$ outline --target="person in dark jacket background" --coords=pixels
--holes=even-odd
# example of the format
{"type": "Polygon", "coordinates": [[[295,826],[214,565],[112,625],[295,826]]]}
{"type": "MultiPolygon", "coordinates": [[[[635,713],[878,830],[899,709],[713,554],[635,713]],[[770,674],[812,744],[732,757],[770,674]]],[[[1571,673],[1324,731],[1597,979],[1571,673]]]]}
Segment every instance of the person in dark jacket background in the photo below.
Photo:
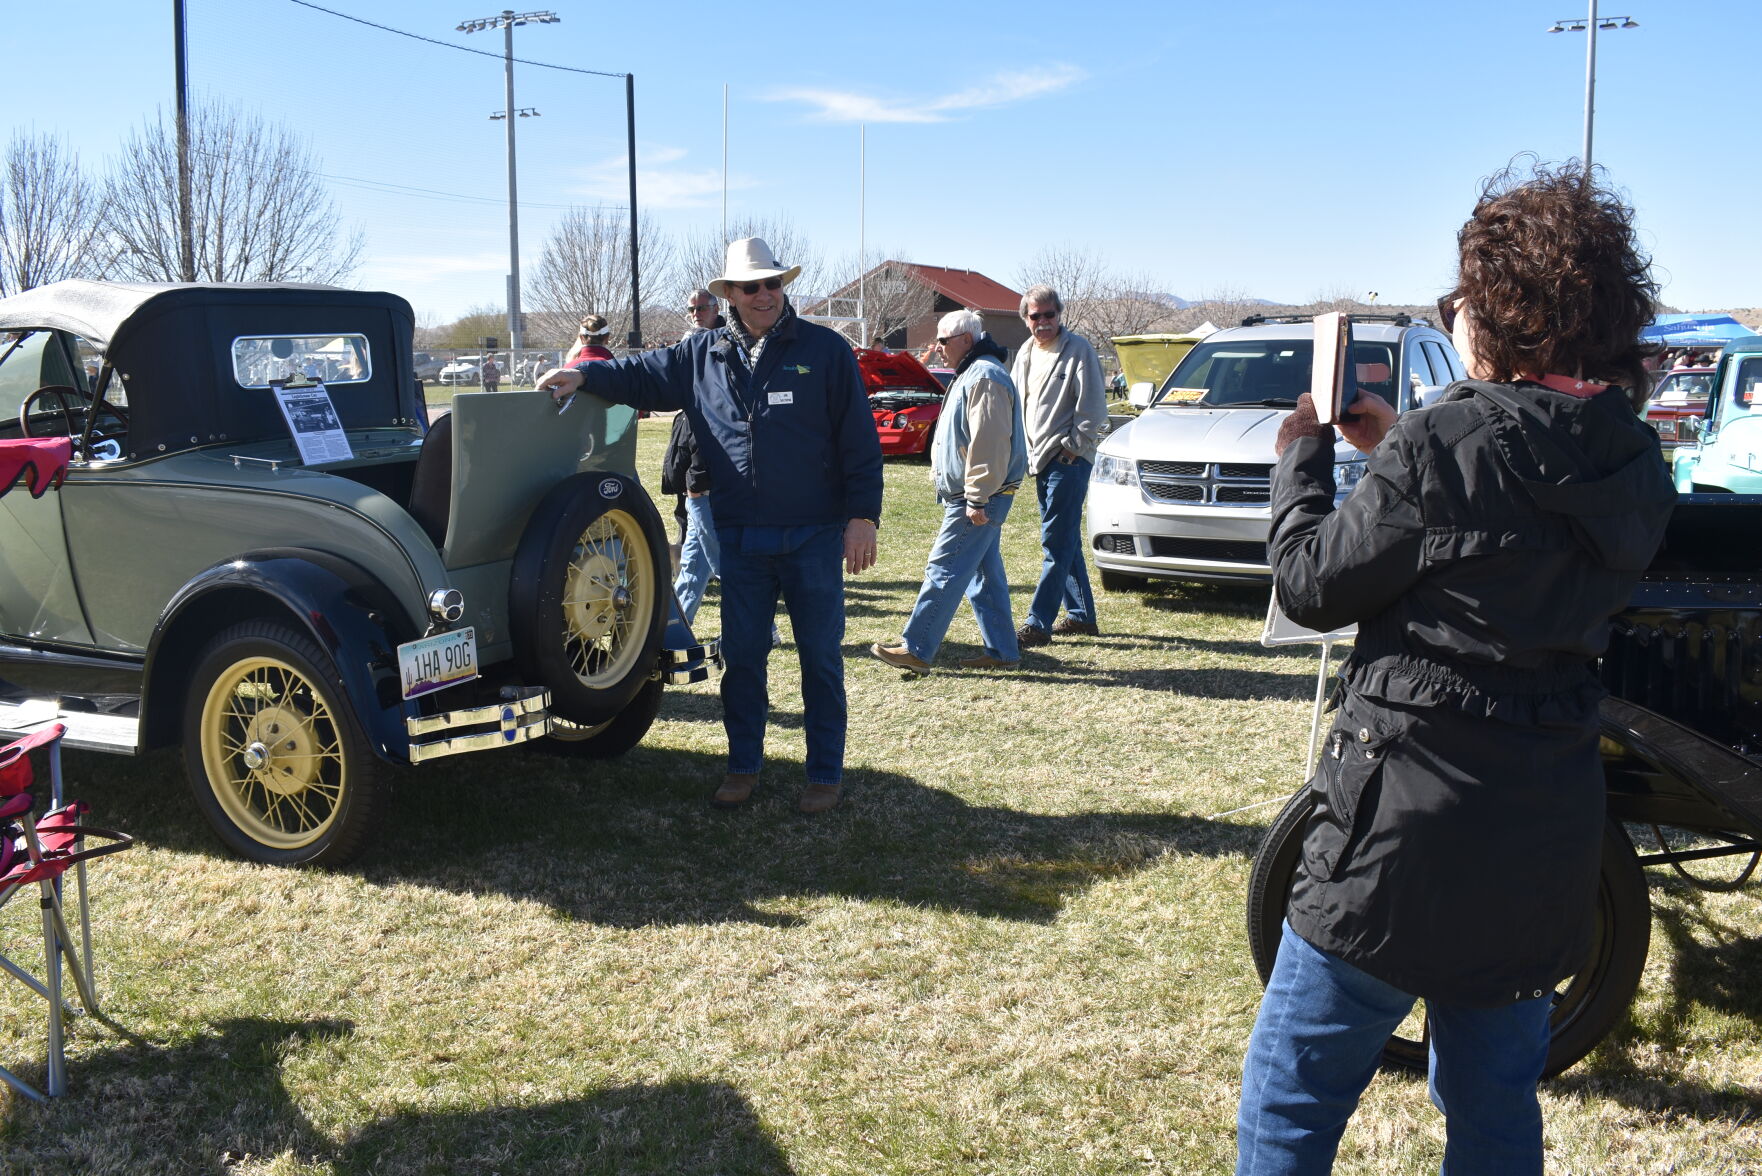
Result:
{"type": "Polygon", "coordinates": [[[1470,375],[1432,405],[1399,417],[1378,397],[1360,396],[1340,431],[1371,458],[1361,485],[1335,510],[1332,427],[1318,424],[1307,394],[1281,428],[1273,482],[1271,558],[1279,603],[1294,620],[1323,632],[1357,621],[1355,649],[1342,670],[1342,701],[1319,766],[1278,956],[1247,1052],[1238,1120],[1239,1173],[1325,1173],[1388,1036],[1421,997],[1427,1006],[1433,1101],[1446,1116],[1445,1173],[1541,1173],[1543,1128],[1535,1090],[1547,1056],[1552,992],[1589,954],[1605,815],[1596,718],[1602,691],[1591,666],[1607,642],[1607,628],[1656,550],[1675,497],[1654,433],[1637,418],[1629,395],[1645,395],[1640,329],[1650,320],[1656,288],[1634,241],[1630,211],[1577,165],[1492,179],[1459,236],[1459,283],[1439,306],[1470,375]]]}
{"type": "Polygon", "coordinates": [[[780,265],[763,239],[749,238],[730,243],[722,275],[709,288],[728,301],[728,325],[637,356],[550,371],[539,384],[561,400],[581,389],[644,410],[684,410],[709,474],[711,509],[720,544],[724,723],[729,742],[727,773],[711,804],[729,809],[747,803],[757,787],[769,706],[766,668],[778,598],[788,610],[801,666],[807,785],[798,805],[805,813],[827,812],[840,800],[847,720],[843,670],[844,590],[840,566],[855,575],[875,564],[883,480],[879,439],[850,344],[830,329],[798,319],[782,290],[801,270],[780,265]]]}
{"type": "MultiPolygon", "coordinates": [[[[660,491],[676,495],[675,515],[680,527],[680,541],[673,551],[676,572],[675,591],[688,623],[695,619],[697,605],[709,581],[719,571],[719,549],[707,499],[710,486],[708,470],[699,454],[687,414],[680,412],[675,414],[663,461],[660,491]]],[[[689,322],[682,339],[726,326],[725,318],[718,313],[719,302],[707,289],[699,287],[688,296],[687,314],[689,322]]]]}

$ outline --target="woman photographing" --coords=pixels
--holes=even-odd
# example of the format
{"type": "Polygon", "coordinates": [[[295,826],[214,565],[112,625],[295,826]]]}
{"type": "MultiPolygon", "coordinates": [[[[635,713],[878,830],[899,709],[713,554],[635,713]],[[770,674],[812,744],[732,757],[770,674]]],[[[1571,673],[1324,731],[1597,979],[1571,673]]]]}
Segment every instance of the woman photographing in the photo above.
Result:
{"type": "Polygon", "coordinates": [[[1275,966],[1249,1043],[1238,1122],[1239,1173],[1325,1173],[1388,1037],[1420,998],[1427,1003],[1432,1101],[1446,1116],[1445,1174],[1542,1172],[1542,1125],[1536,1089],[1548,1052],[1551,997],[1558,982],[1578,970],[1589,952],[1605,811],[1593,662],[1606,648],[1608,617],[1623,607],[1660,540],[1675,496],[1653,432],[1637,418],[1630,398],[1646,390],[1640,329],[1651,320],[1656,289],[1634,240],[1630,210],[1579,166],[1492,179],[1459,236],[1459,284],[1438,306],[1470,376],[1425,409],[1399,416],[1378,397],[1360,396],[1340,432],[1370,458],[1361,485],[1335,510],[1332,426],[1318,424],[1307,395],[1281,429],[1273,481],[1271,559],[1279,604],[1293,620],[1323,632],[1357,622],[1356,648],[1342,669],[1341,703],[1312,785],[1316,806],[1305,835],[1275,966]]]}

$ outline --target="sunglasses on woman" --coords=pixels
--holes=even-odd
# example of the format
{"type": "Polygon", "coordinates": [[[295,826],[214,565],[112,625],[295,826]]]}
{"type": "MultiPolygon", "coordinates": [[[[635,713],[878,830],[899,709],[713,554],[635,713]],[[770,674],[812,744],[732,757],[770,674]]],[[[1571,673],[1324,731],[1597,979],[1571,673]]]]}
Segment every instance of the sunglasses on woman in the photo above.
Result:
{"type": "Polygon", "coordinates": [[[1452,333],[1458,312],[1458,306],[1462,299],[1461,295],[1453,291],[1441,297],[1436,304],[1442,329],[1447,333],[1452,333]]]}
{"type": "Polygon", "coordinates": [[[750,296],[756,294],[761,287],[770,291],[778,290],[784,285],[780,278],[772,277],[759,282],[731,283],[734,287],[739,289],[744,294],[750,296]]]}

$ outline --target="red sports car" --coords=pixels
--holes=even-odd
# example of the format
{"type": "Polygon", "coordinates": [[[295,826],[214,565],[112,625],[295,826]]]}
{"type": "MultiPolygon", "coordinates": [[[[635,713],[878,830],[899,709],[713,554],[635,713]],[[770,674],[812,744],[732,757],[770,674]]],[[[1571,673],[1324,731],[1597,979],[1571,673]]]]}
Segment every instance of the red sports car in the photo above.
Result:
{"type": "Polygon", "coordinates": [[[945,395],[945,386],[914,356],[905,352],[890,352],[878,349],[856,349],[855,353],[864,379],[884,455],[891,456],[927,454],[945,395]]]}

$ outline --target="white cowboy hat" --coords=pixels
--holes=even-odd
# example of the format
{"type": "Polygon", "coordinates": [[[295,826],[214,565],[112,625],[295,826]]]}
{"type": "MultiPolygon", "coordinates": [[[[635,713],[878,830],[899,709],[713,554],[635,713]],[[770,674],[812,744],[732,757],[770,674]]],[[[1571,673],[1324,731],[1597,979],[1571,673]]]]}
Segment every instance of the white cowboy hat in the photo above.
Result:
{"type": "Polygon", "coordinates": [[[778,276],[785,287],[799,275],[801,266],[784,268],[775,260],[770,246],[761,238],[754,237],[733,241],[728,245],[723,275],[706,283],[710,292],[720,298],[726,297],[728,284],[763,280],[778,276]]]}

